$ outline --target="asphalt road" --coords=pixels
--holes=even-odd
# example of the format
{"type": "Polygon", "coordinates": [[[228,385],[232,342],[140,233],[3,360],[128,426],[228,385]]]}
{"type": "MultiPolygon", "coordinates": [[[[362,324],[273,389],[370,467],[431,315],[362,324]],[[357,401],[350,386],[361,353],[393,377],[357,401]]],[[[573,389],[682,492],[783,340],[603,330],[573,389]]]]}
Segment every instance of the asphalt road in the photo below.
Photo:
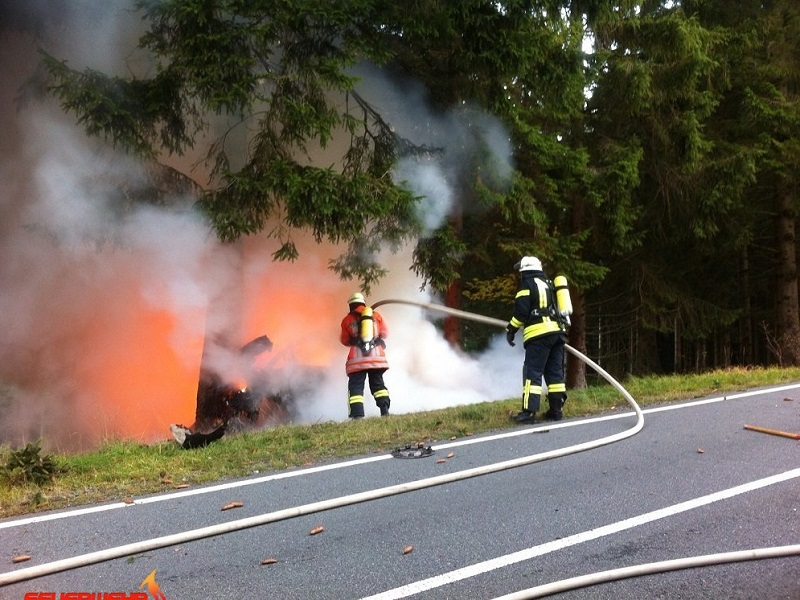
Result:
{"type": "MultiPolygon", "coordinates": [[[[598,418],[522,427],[494,436],[477,436],[435,444],[433,457],[399,459],[384,454],[280,473],[259,473],[246,480],[137,499],[134,505],[114,504],[0,521],[0,577],[25,569],[44,568],[56,561],[172,535],[176,543],[0,586],[0,600],[78,600],[80,592],[116,592],[127,598],[156,598],[154,586],[146,596],[144,581],[152,572],[164,599],[320,599],[401,598],[430,599],[493,598],[586,574],[680,558],[800,544],[800,446],[796,440],[743,429],[745,424],[792,432],[800,432],[800,388],[799,384],[679,403],[645,410],[644,428],[634,436],[609,445],[508,470],[239,529],[243,519],[294,512],[292,508],[463,471],[571,446],[629,430],[637,420],[624,401],[618,412],[598,418]],[[224,523],[234,532],[183,542],[184,532],[206,528],[217,532],[224,523]],[[12,557],[25,553],[32,559],[12,565],[12,557]],[[240,507],[222,510],[229,502],[240,502],[240,507]]],[[[800,556],[791,556],[686,569],[630,578],[559,593],[555,598],[800,599],[800,556]]],[[[397,439],[398,447],[414,440],[397,439]]]]}

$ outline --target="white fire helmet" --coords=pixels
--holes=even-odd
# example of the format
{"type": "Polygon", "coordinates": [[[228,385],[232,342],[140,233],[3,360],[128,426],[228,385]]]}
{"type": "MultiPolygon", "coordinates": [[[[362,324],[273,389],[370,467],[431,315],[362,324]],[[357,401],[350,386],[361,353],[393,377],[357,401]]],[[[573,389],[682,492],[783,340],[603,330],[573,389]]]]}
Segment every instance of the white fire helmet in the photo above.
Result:
{"type": "Polygon", "coordinates": [[[541,262],[537,257],[529,256],[525,256],[513,266],[520,272],[529,271],[542,271],[542,266],[541,262]]]}
{"type": "Polygon", "coordinates": [[[362,293],[358,292],[352,294],[348,301],[348,305],[353,306],[351,305],[358,304],[362,304],[366,305],[365,299],[362,293]]]}

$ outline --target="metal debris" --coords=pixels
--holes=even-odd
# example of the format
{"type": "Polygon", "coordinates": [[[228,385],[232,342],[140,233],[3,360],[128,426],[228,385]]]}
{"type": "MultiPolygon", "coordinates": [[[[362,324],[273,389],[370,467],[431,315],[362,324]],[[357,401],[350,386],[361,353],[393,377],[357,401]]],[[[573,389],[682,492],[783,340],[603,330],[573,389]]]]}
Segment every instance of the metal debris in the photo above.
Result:
{"type": "Polygon", "coordinates": [[[180,444],[183,449],[189,449],[205,447],[212,442],[221,438],[225,434],[226,424],[222,425],[210,433],[194,432],[180,424],[171,424],[170,429],[176,441],[180,444]]]}
{"type": "Polygon", "coordinates": [[[434,454],[434,452],[430,446],[426,446],[423,444],[417,443],[419,444],[408,444],[401,448],[394,449],[391,453],[394,458],[418,458],[430,456],[434,454]]]}

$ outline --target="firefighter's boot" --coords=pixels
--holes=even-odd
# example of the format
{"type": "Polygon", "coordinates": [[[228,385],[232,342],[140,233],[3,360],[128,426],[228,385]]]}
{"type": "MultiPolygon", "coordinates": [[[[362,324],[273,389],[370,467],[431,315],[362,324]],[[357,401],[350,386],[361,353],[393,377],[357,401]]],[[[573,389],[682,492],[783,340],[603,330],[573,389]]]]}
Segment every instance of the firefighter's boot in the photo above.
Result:
{"type": "Polygon", "coordinates": [[[365,414],[364,409],[363,395],[358,397],[351,397],[349,400],[349,411],[348,415],[350,419],[359,419],[364,418],[365,414]]]}
{"type": "Polygon", "coordinates": [[[545,420],[558,421],[563,420],[563,414],[562,410],[567,398],[565,392],[556,392],[548,395],[549,409],[544,415],[545,420]]]}
{"type": "Polygon", "coordinates": [[[535,413],[531,411],[523,410],[512,418],[515,422],[520,423],[531,423],[535,422],[535,413]]]}
{"type": "Polygon", "coordinates": [[[531,423],[535,422],[535,413],[539,409],[541,398],[541,390],[532,390],[531,380],[525,379],[523,382],[522,405],[522,410],[516,415],[511,418],[518,423],[531,423]]]}
{"type": "Polygon", "coordinates": [[[376,403],[380,411],[381,416],[388,416],[389,414],[390,400],[387,396],[386,398],[381,398],[376,401],[376,403]]]}

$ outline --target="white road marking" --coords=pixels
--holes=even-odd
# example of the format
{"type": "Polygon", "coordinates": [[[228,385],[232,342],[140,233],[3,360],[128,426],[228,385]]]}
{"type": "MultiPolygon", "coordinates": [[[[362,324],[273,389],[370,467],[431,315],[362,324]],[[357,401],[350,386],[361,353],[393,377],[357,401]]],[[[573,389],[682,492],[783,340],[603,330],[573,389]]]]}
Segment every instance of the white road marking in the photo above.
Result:
{"type": "Polygon", "coordinates": [[[439,575],[364,598],[361,600],[395,600],[412,596],[419,593],[482,574],[572,546],[613,534],[644,524],[668,517],[762,488],[800,477],[800,468],[734,487],[617,522],[523,550],[439,575]]]}
{"type": "MultiPolygon", "coordinates": [[[[11,520],[0,523],[0,530],[20,526],[79,516],[139,505],[148,504],[196,495],[228,490],[278,480],[360,465],[392,458],[392,454],[385,454],[292,471],[283,472],[250,479],[167,493],[134,500],[132,504],[119,502],[11,520]]],[[[562,428],[572,427],[634,416],[635,412],[627,411],[622,413],[593,418],[562,422],[529,428],[520,429],[478,438],[470,438],[434,446],[434,449],[439,450],[487,442],[562,428]]],[[[642,410],[644,414],[695,407],[695,406],[800,388],[800,383],[734,394],[642,410]]]]}

